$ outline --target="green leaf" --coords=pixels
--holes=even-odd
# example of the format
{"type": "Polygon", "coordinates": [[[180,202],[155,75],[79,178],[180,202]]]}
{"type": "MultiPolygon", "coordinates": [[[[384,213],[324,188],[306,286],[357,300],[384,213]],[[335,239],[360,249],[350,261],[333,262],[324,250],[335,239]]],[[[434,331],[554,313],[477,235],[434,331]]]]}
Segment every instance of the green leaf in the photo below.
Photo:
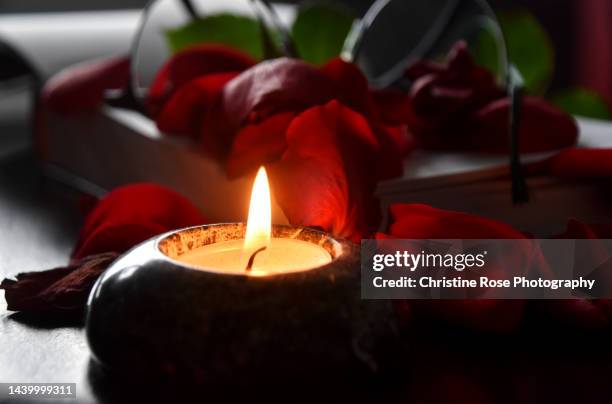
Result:
{"type": "Polygon", "coordinates": [[[300,8],[294,24],[292,28],[292,34],[298,54],[302,59],[315,64],[323,64],[332,58],[340,55],[345,40],[351,28],[354,18],[351,12],[342,7],[324,2],[308,3],[300,8]]]}
{"type": "MultiPolygon", "coordinates": [[[[510,60],[522,74],[527,91],[533,94],[544,94],[553,76],[555,60],[554,48],[548,35],[533,15],[526,11],[503,12],[499,14],[500,23],[506,39],[510,60]]],[[[494,72],[499,72],[498,51],[494,38],[488,33],[483,33],[479,38],[476,50],[476,60],[482,65],[494,72]]]]}
{"type": "Polygon", "coordinates": [[[170,47],[173,52],[177,52],[190,46],[203,43],[216,43],[230,46],[243,51],[257,59],[262,59],[263,55],[262,35],[260,26],[258,21],[248,17],[238,15],[222,13],[198,18],[184,26],[176,29],[166,31],[166,38],[170,47]]]}
{"type": "Polygon", "coordinates": [[[551,101],[562,109],[574,115],[607,120],[612,120],[612,114],[605,100],[596,93],[590,90],[582,88],[577,88],[566,90],[556,93],[551,97],[551,101]]]}
{"type": "Polygon", "coordinates": [[[483,30],[478,36],[474,52],[474,56],[476,63],[492,72],[498,77],[502,71],[499,65],[498,49],[495,38],[490,31],[483,30]]]}
{"type": "Polygon", "coordinates": [[[510,59],[522,74],[526,89],[534,94],[543,94],[546,90],[554,73],[555,55],[551,40],[546,32],[533,15],[525,11],[509,13],[500,15],[500,22],[506,37],[510,59]]]}

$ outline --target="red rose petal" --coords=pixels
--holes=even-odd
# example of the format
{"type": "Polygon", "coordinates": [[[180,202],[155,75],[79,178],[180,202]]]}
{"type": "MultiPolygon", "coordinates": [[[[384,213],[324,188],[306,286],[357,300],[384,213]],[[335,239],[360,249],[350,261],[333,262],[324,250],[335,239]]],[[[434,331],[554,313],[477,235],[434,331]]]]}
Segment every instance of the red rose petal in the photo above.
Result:
{"type": "Polygon", "coordinates": [[[612,178],[612,149],[571,148],[560,152],[546,161],[538,170],[538,171],[564,179],[572,180],[581,179],[608,179],[612,178]]]}
{"type": "Polygon", "coordinates": [[[408,67],[404,75],[407,78],[413,81],[425,75],[434,74],[438,74],[442,73],[446,70],[446,66],[438,63],[427,60],[419,60],[408,67]]]}
{"type": "Polygon", "coordinates": [[[234,140],[230,154],[227,163],[227,173],[230,178],[235,178],[243,175],[262,166],[280,159],[287,147],[285,136],[286,130],[296,115],[291,112],[286,112],[271,116],[260,123],[249,124],[241,129],[234,140]]]}
{"type": "Polygon", "coordinates": [[[410,97],[403,92],[392,90],[373,90],[371,94],[375,110],[374,115],[377,119],[389,125],[398,125],[407,123],[412,112],[412,107],[410,97]]]}
{"type": "MultiPolygon", "coordinates": [[[[484,218],[459,212],[441,210],[426,205],[414,204],[397,204],[390,207],[391,223],[388,234],[377,234],[376,239],[393,238],[416,239],[525,239],[522,234],[505,224],[484,218]]],[[[513,330],[519,325],[523,316],[524,302],[519,300],[433,300],[429,301],[413,301],[414,309],[424,318],[431,317],[441,319],[445,321],[480,330],[502,332],[513,330]]],[[[531,256],[531,251],[517,251],[512,252],[509,257],[518,261],[522,261],[522,252],[526,258],[531,256]]]]}
{"type": "Polygon", "coordinates": [[[224,121],[226,136],[231,136],[239,129],[242,124],[258,122],[275,113],[291,111],[300,111],[314,105],[324,104],[336,96],[333,85],[328,78],[312,65],[294,59],[280,58],[260,63],[245,71],[226,85],[222,92],[220,109],[214,118],[218,121],[224,121]]]}
{"type": "Polygon", "coordinates": [[[172,95],[166,104],[162,107],[161,111],[156,118],[156,122],[159,129],[169,135],[176,134],[187,135],[191,137],[198,137],[205,114],[217,100],[222,90],[226,83],[235,77],[239,73],[219,73],[205,76],[195,79],[184,85],[172,95]]]}
{"type": "Polygon", "coordinates": [[[158,234],[175,229],[205,223],[204,217],[187,199],[175,192],[161,186],[150,184],[135,184],[118,188],[111,192],[99,202],[86,219],[73,253],[73,258],[78,259],[87,256],[111,251],[122,252],[147,239],[158,234]]]}
{"type": "Polygon", "coordinates": [[[75,114],[94,110],[100,106],[104,100],[106,90],[126,88],[130,81],[130,60],[124,56],[105,59],[85,62],[66,68],[51,78],[44,86],[41,97],[43,105],[53,111],[65,114],[75,114]]]}
{"type": "Polygon", "coordinates": [[[446,64],[434,69],[423,69],[426,65],[421,64],[420,69],[412,69],[411,77],[414,82],[410,92],[414,109],[421,119],[431,120],[440,125],[447,121],[465,118],[462,114],[481,107],[487,103],[504,96],[504,92],[500,89],[494,76],[487,70],[477,65],[468,50],[467,45],[464,41],[459,41],[448,54],[446,64]],[[420,70],[420,75],[415,74],[417,70],[420,70]]]}
{"type": "Polygon", "coordinates": [[[412,150],[414,146],[413,140],[405,126],[385,126],[381,124],[373,124],[371,125],[380,146],[379,159],[377,166],[377,172],[376,179],[381,180],[390,179],[398,177],[403,174],[404,166],[403,162],[404,156],[412,150]]]}
{"type": "MultiPolygon", "coordinates": [[[[557,149],[572,146],[577,142],[578,130],[575,120],[568,114],[549,104],[544,100],[537,97],[528,96],[523,98],[523,107],[521,113],[521,121],[519,132],[520,151],[524,153],[533,153],[557,149]]],[[[490,103],[475,114],[473,118],[472,134],[470,142],[475,147],[479,146],[481,150],[488,150],[502,152],[508,151],[508,124],[511,101],[508,97],[490,103]]]]}
{"type": "MultiPolygon", "coordinates": [[[[433,149],[460,150],[507,153],[509,149],[509,126],[511,101],[502,88],[498,86],[495,76],[485,69],[477,65],[469,52],[465,42],[460,41],[452,49],[445,64],[438,64],[427,62],[420,62],[409,68],[406,74],[413,82],[410,92],[411,102],[403,108],[404,120],[419,141],[421,147],[433,149]]],[[[523,106],[521,113],[520,140],[520,151],[524,153],[547,151],[569,146],[575,144],[577,136],[577,127],[572,117],[547,103],[542,99],[535,97],[524,97],[523,106]]]]}
{"type": "Polygon", "coordinates": [[[176,54],[161,68],[152,84],[147,97],[147,103],[151,113],[155,116],[172,93],[188,82],[196,78],[214,73],[235,72],[240,72],[247,69],[256,64],[255,60],[246,54],[230,47],[216,44],[202,44],[187,48],[176,54]]]}
{"type": "Polygon", "coordinates": [[[345,105],[369,117],[373,112],[373,106],[367,79],[361,71],[355,64],[346,62],[339,58],[334,58],[322,66],[320,70],[323,75],[329,78],[334,85],[338,94],[337,99],[345,105]]]}
{"type": "Polygon", "coordinates": [[[62,315],[78,315],[77,319],[81,320],[88,296],[95,282],[103,271],[117,258],[118,253],[105,253],[76,260],[69,266],[38,272],[23,273],[16,276],[16,280],[4,279],[0,285],[0,289],[4,289],[8,310],[19,311],[54,313],[62,315]]]}
{"type": "Polygon", "coordinates": [[[277,200],[291,223],[295,224],[320,227],[336,235],[357,240],[363,235],[369,233],[372,219],[377,213],[376,205],[372,199],[373,188],[376,180],[375,175],[378,154],[380,150],[378,142],[366,120],[359,114],[333,100],[323,107],[314,107],[297,116],[288,128],[286,138],[288,148],[281,161],[270,166],[272,186],[277,200]]]}
{"type": "Polygon", "coordinates": [[[508,225],[482,217],[460,212],[450,211],[435,208],[427,205],[417,204],[396,204],[389,207],[392,222],[388,234],[393,237],[409,239],[434,239],[438,238],[455,239],[524,239],[523,234],[508,225]]]}

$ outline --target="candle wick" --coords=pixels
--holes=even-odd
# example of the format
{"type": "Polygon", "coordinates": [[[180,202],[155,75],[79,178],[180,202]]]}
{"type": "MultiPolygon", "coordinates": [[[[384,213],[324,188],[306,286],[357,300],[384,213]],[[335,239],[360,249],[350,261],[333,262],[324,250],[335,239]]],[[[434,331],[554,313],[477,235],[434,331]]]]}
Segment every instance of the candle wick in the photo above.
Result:
{"type": "Polygon", "coordinates": [[[255,251],[250,257],[248,261],[247,265],[245,269],[246,272],[250,272],[252,269],[256,255],[263,251],[267,249],[267,246],[263,246],[255,251]]]}

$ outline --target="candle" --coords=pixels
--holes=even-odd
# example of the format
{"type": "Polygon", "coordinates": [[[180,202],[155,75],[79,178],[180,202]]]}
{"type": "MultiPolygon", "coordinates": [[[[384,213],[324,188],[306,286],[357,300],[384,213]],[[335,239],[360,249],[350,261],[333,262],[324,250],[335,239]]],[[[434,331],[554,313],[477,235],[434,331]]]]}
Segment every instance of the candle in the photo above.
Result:
{"type": "Polygon", "coordinates": [[[345,383],[347,375],[361,374],[369,375],[383,368],[397,340],[395,314],[389,300],[363,301],[360,292],[359,246],[307,227],[271,225],[270,194],[264,169],[257,174],[250,203],[248,223],[229,223],[211,224],[176,230],[150,239],[118,258],[101,276],[91,292],[88,304],[86,326],[87,339],[95,360],[117,374],[140,375],[150,380],[167,380],[198,384],[212,401],[228,400],[228,394],[236,393],[240,402],[273,394],[286,398],[285,391],[303,391],[316,385],[327,391],[345,383]]]}
{"type": "Polygon", "coordinates": [[[269,185],[265,169],[261,166],[254,182],[250,203],[245,239],[214,243],[190,250],[177,258],[182,263],[204,270],[236,274],[247,274],[253,276],[263,276],[275,274],[297,272],[320,267],[333,261],[330,254],[321,246],[303,240],[288,238],[271,238],[271,206],[269,185]]]}

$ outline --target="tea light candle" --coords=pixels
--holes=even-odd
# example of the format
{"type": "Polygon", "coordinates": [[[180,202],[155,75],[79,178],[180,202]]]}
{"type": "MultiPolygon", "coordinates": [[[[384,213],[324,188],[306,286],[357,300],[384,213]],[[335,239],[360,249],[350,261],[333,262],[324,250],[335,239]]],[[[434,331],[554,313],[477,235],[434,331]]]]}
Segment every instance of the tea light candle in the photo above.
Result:
{"type": "Polygon", "coordinates": [[[323,266],[332,260],[330,254],[321,246],[302,240],[290,238],[271,238],[271,201],[269,185],[265,168],[261,167],[258,172],[254,183],[250,203],[245,240],[235,240],[215,243],[203,246],[189,251],[177,258],[180,262],[197,268],[225,273],[240,274],[247,274],[253,276],[262,276],[302,271],[323,266]]]}
{"type": "Polygon", "coordinates": [[[395,316],[389,300],[363,301],[360,294],[359,245],[307,227],[271,225],[270,194],[265,172],[262,168],[257,175],[250,201],[248,223],[210,224],[172,231],[144,242],[116,260],[98,280],[89,297],[86,325],[87,338],[93,357],[107,369],[127,376],[160,377],[164,380],[205,386],[207,396],[228,402],[228,394],[244,394],[237,403],[277,393],[286,400],[285,391],[302,391],[315,383],[327,391],[347,383],[350,375],[363,374],[368,376],[376,374],[394,354],[393,347],[397,340],[395,316]]]}

